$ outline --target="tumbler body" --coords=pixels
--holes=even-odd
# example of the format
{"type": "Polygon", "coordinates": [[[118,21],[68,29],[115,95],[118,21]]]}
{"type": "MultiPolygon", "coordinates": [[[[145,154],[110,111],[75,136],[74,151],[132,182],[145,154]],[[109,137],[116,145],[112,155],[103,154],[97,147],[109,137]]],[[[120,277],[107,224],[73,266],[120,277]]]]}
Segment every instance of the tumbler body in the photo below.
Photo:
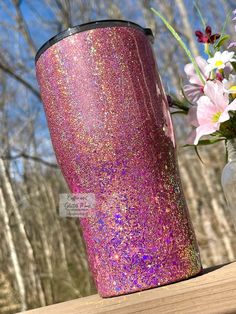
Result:
{"type": "Polygon", "coordinates": [[[196,275],[201,271],[201,265],[198,248],[182,189],[176,158],[175,140],[166,97],[158,72],[149,38],[141,28],[127,23],[113,23],[100,23],[98,27],[92,24],[86,29],[79,30],[73,34],[61,38],[45,48],[36,61],[36,71],[51,137],[57,160],[71,192],[94,195],[95,203],[92,209],[92,214],[80,219],[88,256],[89,265],[95,281],[99,294],[104,297],[124,294],[174,282],[196,275]]]}

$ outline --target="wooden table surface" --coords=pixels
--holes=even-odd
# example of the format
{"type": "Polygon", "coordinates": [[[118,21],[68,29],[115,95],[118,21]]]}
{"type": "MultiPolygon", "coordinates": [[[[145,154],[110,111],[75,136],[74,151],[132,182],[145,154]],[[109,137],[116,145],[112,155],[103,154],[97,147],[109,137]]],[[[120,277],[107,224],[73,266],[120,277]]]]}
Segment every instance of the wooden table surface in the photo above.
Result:
{"type": "Polygon", "coordinates": [[[37,309],[20,313],[31,314],[90,314],[109,313],[116,314],[139,313],[146,314],[189,313],[198,313],[202,314],[207,313],[232,314],[236,314],[236,262],[207,269],[206,269],[202,275],[180,282],[123,296],[103,299],[97,295],[94,295],[37,309]]]}

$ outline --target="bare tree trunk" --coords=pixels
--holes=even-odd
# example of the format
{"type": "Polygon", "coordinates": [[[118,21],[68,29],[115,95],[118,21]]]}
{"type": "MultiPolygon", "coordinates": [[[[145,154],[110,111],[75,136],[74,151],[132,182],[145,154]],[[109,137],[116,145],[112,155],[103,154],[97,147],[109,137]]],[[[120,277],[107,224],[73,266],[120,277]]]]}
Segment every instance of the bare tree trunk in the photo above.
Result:
{"type": "Polygon", "coordinates": [[[194,38],[191,24],[190,24],[187,11],[183,0],[176,0],[176,4],[178,7],[179,12],[182,19],[183,25],[183,27],[185,31],[186,37],[187,37],[189,41],[189,45],[192,52],[195,57],[199,55],[199,51],[194,38]]]}
{"type": "Polygon", "coordinates": [[[8,314],[15,313],[19,311],[20,311],[20,307],[19,300],[16,300],[14,293],[14,292],[6,275],[4,274],[6,273],[0,273],[0,313],[3,314],[8,314]]]}
{"type": "Polygon", "coordinates": [[[25,20],[20,7],[21,3],[21,1],[19,0],[12,0],[12,2],[15,8],[16,12],[16,20],[18,24],[19,29],[26,41],[31,51],[33,57],[34,57],[37,51],[36,47],[32,39],[25,20]]]}
{"type": "Polygon", "coordinates": [[[45,298],[40,281],[37,274],[36,267],[33,250],[25,229],[23,220],[18,208],[17,204],[12,187],[5,169],[4,161],[0,157],[0,178],[2,182],[3,186],[3,188],[8,199],[14,214],[18,227],[19,233],[23,240],[23,242],[26,248],[27,260],[29,264],[29,275],[31,282],[33,291],[38,291],[39,298],[40,302],[41,307],[42,306],[46,305],[45,298]]]}
{"type": "Polygon", "coordinates": [[[210,177],[210,173],[207,173],[205,169],[204,170],[202,165],[200,169],[203,179],[204,178],[208,191],[209,195],[211,199],[211,204],[217,224],[217,228],[219,231],[220,236],[221,240],[223,243],[227,256],[230,261],[233,261],[235,256],[234,253],[230,240],[230,237],[232,233],[230,229],[229,225],[225,217],[225,214],[221,206],[217,201],[215,198],[214,193],[212,186],[213,182],[212,182],[211,178],[214,178],[214,174],[211,175],[211,177],[210,177]]]}
{"type": "Polygon", "coordinates": [[[6,205],[1,187],[0,189],[0,213],[2,217],[4,225],[4,231],[10,254],[11,260],[14,270],[14,272],[17,284],[19,290],[18,291],[20,299],[21,305],[21,311],[25,311],[27,309],[26,298],[26,294],[24,282],[22,273],[17,254],[9,222],[8,211],[7,213],[6,205]]]}
{"type": "Polygon", "coordinates": [[[53,304],[53,288],[52,284],[53,278],[53,268],[51,258],[51,253],[52,248],[50,248],[49,243],[46,232],[45,231],[45,223],[43,220],[42,213],[40,209],[39,211],[37,207],[38,212],[37,219],[40,229],[40,235],[43,249],[43,253],[45,257],[45,261],[46,267],[45,266],[46,277],[44,281],[47,284],[44,284],[45,288],[45,293],[46,303],[47,305],[52,304],[53,304]]]}
{"type": "MultiPolygon", "coordinates": [[[[195,231],[199,246],[201,247],[201,258],[204,263],[204,266],[207,266],[211,264],[209,257],[210,254],[206,254],[205,250],[202,248],[202,244],[206,238],[206,227],[209,229],[207,231],[207,232],[211,232],[211,236],[214,236],[213,230],[208,228],[208,227],[209,226],[202,225],[202,224],[198,210],[199,204],[198,206],[198,201],[196,197],[196,191],[193,187],[192,176],[186,167],[186,159],[183,164],[183,162],[179,162],[180,166],[180,170],[181,176],[183,183],[186,198],[191,217],[193,221],[193,224],[195,228],[195,231]]],[[[213,254],[214,252],[214,247],[210,246],[210,250],[213,254]]]]}
{"type": "Polygon", "coordinates": [[[180,166],[181,173],[184,173],[183,179],[186,193],[186,197],[190,206],[191,213],[197,210],[198,222],[198,228],[202,229],[204,236],[199,244],[200,244],[201,251],[207,251],[204,261],[204,266],[216,265],[223,262],[222,252],[224,249],[222,243],[218,242],[220,241],[217,232],[213,226],[212,218],[214,217],[214,212],[210,213],[211,204],[209,204],[210,200],[203,197],[199,199],[202,189],[206,190],[207,189],[205,180],[205,176],[210,174],[203,176],[202,172],[206,173],[206,169],[203,169],[203,166],[192,156],[182,154],[181,157],[181,168],[180,166]],[[206,246],[204,245],[204,241],[208,245],[206,246]],[[198,206],[200,210],[198,212],[198,206]]]}
{"type": "Polygon", "coordinates": [[[41,234],[43,249],[45,256],[46,265],[47,269],[47,273],[46,275],[49,282],[45,291],[46,296],[45,296],[47,301],[47,305],[49,304],[53,304],[53,289],[52,285],[53,275],[53,271],[50,254],[50,250],[48,245],[46,236],[45,232],[42,231],[41,234]]]}
{"type": "Polygon", "coordinates": [[[53,213],[55,217],[55,222],[54,226],[56,229],[56,233],[58,238],[60,257],[60,263],[63,270],[64,271],[67,278],[68,283],[73,290],[77,297],[81,297],[81,294],[79,290],[74,284],[73,278],[72,278],[70,273],[66,254],[66,250],[63,235],[63,233],[57,211],[56,210],[56,206],[53,195],[52,190],[50,185],[47,186],[43,181],[41,187],[41,192],[46,196],[48,200],[47,203],[49,204],[49,208],[53,213]]]}

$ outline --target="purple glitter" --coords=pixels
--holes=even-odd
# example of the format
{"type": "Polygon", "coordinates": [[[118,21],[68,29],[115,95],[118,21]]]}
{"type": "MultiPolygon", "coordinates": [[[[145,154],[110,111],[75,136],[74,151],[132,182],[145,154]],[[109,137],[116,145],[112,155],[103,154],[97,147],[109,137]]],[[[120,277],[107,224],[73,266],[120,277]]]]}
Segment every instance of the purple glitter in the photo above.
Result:
{"type": "Polygon", "coordinates": [[[95,193],[96,205],[91,216],[80,219],[87,250],[89,263],[100,295],[106,297],[134,292],[181,280],[197,274],[201,269],[199,253],[182,190],[176,159],[176,151],[173,130],[166,97],[156,67],[151,45],[147,36],[139,29],[126,25],[98,28],[74,34],[61,40],[50,47],[40,56],[36,64],[37,74],[53,145],[59,165],[71,191],[75,193],[95,193]]]}

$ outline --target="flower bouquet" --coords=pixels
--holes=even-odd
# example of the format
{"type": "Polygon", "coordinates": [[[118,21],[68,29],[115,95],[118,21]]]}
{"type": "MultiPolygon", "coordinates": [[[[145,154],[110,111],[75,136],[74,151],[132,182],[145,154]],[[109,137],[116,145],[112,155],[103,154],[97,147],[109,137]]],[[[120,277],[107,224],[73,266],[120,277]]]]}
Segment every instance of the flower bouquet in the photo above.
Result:
{"type": "MultiPolygon", "coordinates": [[[[236,42],[230,41],[231,37],[224,32],[228,17],[220,34],[216,33],[213,35],[211,27],[206,25],[198,7],[197,10],[202,21],[203,25],[204,31],[197,30],[195,33],[197,40],[204,45],[205,59],[201,56],[194,57],[183,41],[166,19],[159,12],[152,8],[152,10],[164,23],[185,51],[191,62],[185,65],[184,70],[187,76],[188,82],[182,89],[182,100],[169,96],[169,103],[173,110],[173,113],[183,113],[187,115],[187,122],[193,128],[186,140],[186,146],[193,145],[197,152],[197,146],[202,145],[209,145],[221,141],[225,141],[228,162],[223,170],[221,180],[225,195],[236,225],[236,131],[236,58],[235,54],[236,42]]],[[[236,10],[233,10],[233,21],[236,21],[236,10]]],[[[232,16],[230,11],[229,16],[232,16]]]]}
{"type": "MultiPolygon", "coordinates": [[[[211,26],[206,26],[204,32],[196,30],[195,34],[199,42],[205,45],[206,58],[199,56],[194,58],[180,37],[162,15],[157,11],[152,9],[163,21],[184,49],[190,59],[191,63],[187,64],[184,69],[188,79],[190,82],[182,87],[184,101],[173,98],[170,99],[170,106],[176,109],[180,112],[187,114],[187,121],[194,128],[187,140],[187,144],[192,145],[202,145],[211,144],[223,140],[230,139],[236,137],[236,59],[234,51],[228,51],[236,48],[236,42],[231,42],[228,46],[228,50],[222,50],[222,46],[230,39],[230,36],[225,34],[212,34],[211,26]],[[207,136],[207,139],[202,139],[203,136],[207,136]]],[[[235,16],[232,20],[236,20],[236,9],[233,13],[235,16]]]]}

